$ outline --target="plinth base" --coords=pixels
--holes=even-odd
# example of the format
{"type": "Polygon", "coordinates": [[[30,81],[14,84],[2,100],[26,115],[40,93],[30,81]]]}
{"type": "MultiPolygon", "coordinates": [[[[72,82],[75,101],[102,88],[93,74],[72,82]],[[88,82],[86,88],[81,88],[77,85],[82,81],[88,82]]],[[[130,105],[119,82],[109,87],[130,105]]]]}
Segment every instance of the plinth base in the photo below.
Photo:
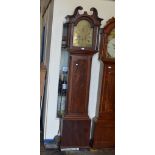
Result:
{"type": "Polygon", "coordinates": [[[114,148],[115,146],[115,124],[114,120],[103,120],[97,119],[99,120],[94,119],[94,127],[93,142],[93,148],[99,149],[106,148],[114,148]]]}
{"type": "Polygon", "coordinates": [[[79,118],[81,117],[75,118],[77,117],[71,118],[66,118],[68,117],[64,118],[63,118],[61,122],[62,126],[61,135],[61,142],[60,147],[63,148],[89,148],[90,129],[90,125],[91,123],[90,119],[87,117],[79,118]]]}

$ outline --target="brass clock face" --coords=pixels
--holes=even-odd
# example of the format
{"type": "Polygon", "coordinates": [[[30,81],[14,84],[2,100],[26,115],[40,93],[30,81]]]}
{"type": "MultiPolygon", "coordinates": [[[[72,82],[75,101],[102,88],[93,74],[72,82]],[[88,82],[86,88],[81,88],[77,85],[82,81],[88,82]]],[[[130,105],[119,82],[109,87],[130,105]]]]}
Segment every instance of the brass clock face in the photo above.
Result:
{"type": "Polygon", "coordinates": [[[115,58],[115,29],[113,29],[108,37],[107,51],[107,57],[110,58],[115,58]]]}
{"type": "Polygon", "coordinates": [[[90,24],[87,20],[82,20],[77,24],[78,25],[74,27],[73,38],[73,46],[78,47],[92,47],[93,31],[93,29],[90,24]]]}

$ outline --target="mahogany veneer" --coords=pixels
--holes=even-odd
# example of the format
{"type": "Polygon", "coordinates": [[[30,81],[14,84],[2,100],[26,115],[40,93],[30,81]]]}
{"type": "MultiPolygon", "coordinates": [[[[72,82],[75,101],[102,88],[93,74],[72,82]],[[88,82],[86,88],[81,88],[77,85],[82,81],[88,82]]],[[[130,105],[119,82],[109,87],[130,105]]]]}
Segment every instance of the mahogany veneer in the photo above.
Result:
{"type": "Polygon", "coordinates": [[[108,21],[106,26],[104,27],[103,32],[101,35],[101,41],[100,58],[101,62],[105,63],[104,64],[103,71],[102,85],[101,88],[100,101],[99,116],[95,118],[94,119],[93,147],[96,148],[111,148],[115,146],[115,58],[107,58],[107,53],[106,55],[107,49],[107,45],[108,39],[107,41],[108,36],[112,30],[113,29],[115,28],[115,19],[113,18],[108,21]]]}
{"type": "MultiPolygon", "coordinates": [[[[90,128],[91,122],[89,117],[88,116],[88,108],[89,90],[91,71],[92,56],[98,51],[98,39],[99,29],[101,22],[102,18],[101,20],[98,16],[97,10],[95,8],[91,8],[91,11],[93,11],[93,15],[88,15],[86,11],[84,14],[79,14],[78,10],[82,10],[83,8],[81,6],[76,8],[73,15],[69,16],[67,16],[68,22],[69,20],[68,27],[69,25],[68,32],[68,43],[69,47],[68,49],[70,54],[69,61],[69,68],[68,85],[67,100],[67,104],[65,110],[65,114],[61,122],[62,126],[61,137],[61,148],[69,147],[88,148],[89,146],[89,142],[90,128]],[[81,20],[85,20],[90,23],[91,27],[93,28],[93,32],[92,47],[82,47],[76,46],[76,48],[73,44],[74,26],[76,26],[81,20]]],[[[85,32],[80,32],[83,33],[85,32]]]]}

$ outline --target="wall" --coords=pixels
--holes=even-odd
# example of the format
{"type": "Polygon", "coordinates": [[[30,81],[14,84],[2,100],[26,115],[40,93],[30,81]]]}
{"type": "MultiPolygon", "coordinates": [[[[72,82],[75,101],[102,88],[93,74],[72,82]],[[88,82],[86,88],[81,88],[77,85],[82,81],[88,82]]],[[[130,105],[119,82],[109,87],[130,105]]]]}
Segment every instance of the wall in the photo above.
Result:
{"type": "MultiPolygon", "coordinates": [[[[58,81],[59,75],[59,70],[61,51],[61,45],[62,33],[63,23],[65,20],[65,16],[68,15],[72,15],[74,10],[77,6],[82,6],[84,10],[91,14],[91,12],[89,11],[91,7],[95,7],[98,11],[98,15],[99,17],[104,19],[101,27],[103,27],[108,19],[114,16],[114,11],[115,13],[114,6],[114,1],[102,0],[55,0],[54,2],[53,15],[53,21],[51,25],[52,29],[52,33],[50,51],[49,71],[48,82],[47,90],[46,107],[46,112],[44,128],[44,139],[53,139],[56,134],[57,134],[59,127],[59,120],[60,119],[56,118],[57,100],[58,81]]],[[[99,83],[97,82],[99,81],[100,63],[98,60],[98,54],[93,55],[92,65],[91,78],[90,87],[89,108],[89,115],[92,119],[95,115],[97,99],[98,87],[99,83]]]]}
{"type": "Polygon", "coordinates": [[[54,3],[52,0],[50,4],[49,4],[48,8],[45,13],[43,19],[43,26],[44,26],[46,27],[45,32],[45,51],[44,64],[48,67],[49,64],[50,52],[51,36],[52,25],[51,27],[52,23],[53,17],[53,7],[54,3]]]}
{"type": "MultiPolygon", "coordinates": [[[[45,25],[45,37],[44,52],[44,63],[47,69],[47,76],[48,76],[49,60],[50,56],[50,52],[51,38],[52,25],[53,17],[53,11],[54,3],[55,2],[51,1],[43,17],[41,15],[41,32],[42,30],[42,29],[45,25]]],[[[46,113],[48,106],[48,104],[46,104],[47,96],[47,89],[45,89],[44,96],[43,112],[43,125],[47,124],[45,123],[47,116],[46,118],[46,113]]],[[[48,81],[46,81],[46,86],[48,83],[48,81]]]]}

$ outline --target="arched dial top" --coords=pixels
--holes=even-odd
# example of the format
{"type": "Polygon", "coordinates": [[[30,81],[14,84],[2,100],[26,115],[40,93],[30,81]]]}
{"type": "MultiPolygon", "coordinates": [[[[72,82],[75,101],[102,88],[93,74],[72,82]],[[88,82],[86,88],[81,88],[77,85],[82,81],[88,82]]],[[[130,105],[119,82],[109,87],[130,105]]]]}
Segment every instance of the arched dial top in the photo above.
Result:
{"type": "Polygon", "coordinates": [[[76,8],[73,14],[74,15],[69,15],[66,17],[68,25],[68,48],[70,52],[78,53],[82,53],[93,54],[97,52],[98,52],[98,44],[99,34],[99,30],[101,23],[102,19],[98,17],[98,13],[96,9],[95,8],[91,8],[90,11],[94,13],[90,15],[86,12],[85,10],[83,14],[78,13],[80,12],[78,11],[84,9],[80,6],[76,8]]]}
{"type": "Polygon", "coordinates": [[[112,18],[108,20],[106,25],[105,25],[101,34],[101,39],[100,54],[100,58],[102,61],[106,61],[113,62],[115,61],[115,19],[113,16],[112,18]]]}

